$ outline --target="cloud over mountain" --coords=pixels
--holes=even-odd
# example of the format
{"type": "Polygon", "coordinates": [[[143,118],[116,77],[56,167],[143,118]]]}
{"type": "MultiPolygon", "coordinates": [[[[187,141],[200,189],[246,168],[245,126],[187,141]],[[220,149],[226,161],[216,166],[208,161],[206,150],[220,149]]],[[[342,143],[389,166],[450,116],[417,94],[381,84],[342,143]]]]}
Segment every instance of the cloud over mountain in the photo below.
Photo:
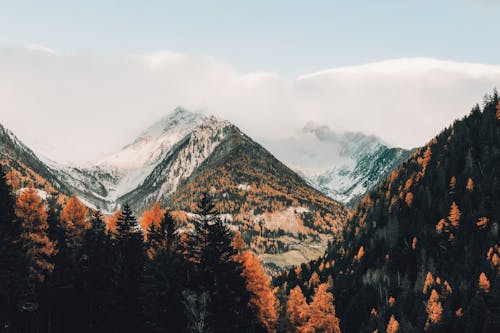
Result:
{"type": "Polygon", "coordinates": [[[396,59],[356,66],[336,68],[301,76],[291,80],[274,73],[240,73],[229,64],[207,56],[193,56],[165,51],[126,57],[98,57],[80,54],[62,54],[40,45],[23,48],[0,48],[0,120],[36,150],[56,159],[79,161],[97,158],[118,149],[132,136],[179,105],[230,120],[252,136],[258,139],[289,137],[309,121],[328,126],[336,131],[360,131],[378,136],[396,146],[411,147],[424,144],[433,135],[455,118],[465,115],[482,94],[500,84],[500,66],[456,62],[422,58],[396,59]]]}

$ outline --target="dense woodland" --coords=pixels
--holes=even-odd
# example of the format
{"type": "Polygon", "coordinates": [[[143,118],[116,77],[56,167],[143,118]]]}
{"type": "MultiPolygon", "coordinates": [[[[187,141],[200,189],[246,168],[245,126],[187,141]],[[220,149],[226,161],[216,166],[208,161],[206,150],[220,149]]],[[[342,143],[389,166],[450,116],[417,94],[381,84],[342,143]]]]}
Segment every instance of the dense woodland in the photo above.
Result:
{"type": "MultiPolygon", "coordinates": [[[[259,332],[275,332],[280,330],[278,320],[281,307],[271,283],[255,254],[247,250],[240,234],[232,232],[220,217],[210,196],[201,196],[190,221],[191,228],[178,221],[178,214],[155,206],[145,212],[139,224],[127,204],[115,215],[116,219],[107,225],[101,212],[90,210],[75,197],[69,198],[61,205],[48,198],[44,201],[33,187],[28,187],[14,197],[6,177],[2,172],[0,183],[0,260],[0,311],[1,332],[259,332]]],[[[318,292],[317,308],[324,307],[317,314],[335,318],[331,294],[324,285],[318,292]]],[[[331,318],[325,317],[310,323],[311,327],[325,324],[331,318]]]]}
{"type": "MultiPolygon", "coordinates": [[[[335,304],[342,331],[349,332],[484,332],[500,332],[500,244],[499,233],[500,211],[500,109],[498,93],[485,97],[483,108],[476,106],[468,116],[456,122],[420,149],[374,191],[366,196],[356,211],[352,212],[342,233],[332,241],[323,257],[298,267],[279,277],[276,282],[281,288],[281,295],[290,294],[289,305],[293,295],[308,298],[314,293],[314,287],[320,283],[329,281],[335,296],[335,304]]],[[[302,332],[300,319],[297,331],[302,332]]]]}
{"type": "MultiPolygon", "coordinates": [[[[42,196],[32,185],[13,192],[12,177],[0,172],[0,332],[385,332],[500,332],[500,242],[499,238],[500,202],[500,106],[497,92],[486,97],[482,108],[476,106],[468,116],[456,122],[416,152],[363,200],[357,209],[350,213],[342,230],[334,234],[324,256],[285,272],[271,281],[254,253],[246,248],[249,241],[222,220],[219,209],[224,207],[224,197],[184,193],[192,202],[189,209],[193,214],[184,214],[154,205],[138,220],[127,203],[111,217],[105,217],[97,210],[89,209],[75,197],[42,196]]],[[[225,168],[214,166],[214,172],[227,172],[225,168]]]]}

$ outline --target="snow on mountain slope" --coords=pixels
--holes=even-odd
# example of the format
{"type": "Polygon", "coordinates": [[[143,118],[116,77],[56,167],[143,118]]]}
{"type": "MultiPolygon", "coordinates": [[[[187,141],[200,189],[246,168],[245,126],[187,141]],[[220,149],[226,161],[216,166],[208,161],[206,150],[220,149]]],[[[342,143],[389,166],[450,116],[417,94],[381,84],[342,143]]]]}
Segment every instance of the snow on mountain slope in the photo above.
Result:
{"type": "Polygon", "coordinates": [[[215,117],[207,117],[202,120],[192,131],[170,149],[161,162],[157,164],[141,184],[133,190],[126,193],[122,196],[118,198],[118,203],[129,201],[134,203],[135,208],[139,210],[146,208],[155,201],[164,202],[177,188],[180,182],[188,178],[194,170],[200,166],[206,158],[208,158],[224,138],[228,127],[232,126],[229,122],[216,119],[215,117]]]}
{"type": "Polygon", "coordinates": [[[218,140],[223,139],[223,129],[230,124],[212,117],[206,117],[198,113],[193,113],[178,107],[170,114],[162,118],[144,131],[131,143],[126,146],[120,151],[88,167],[61,165],[49,160],[46,161],[60,178],[71,187],[74,192],[83,200],[108,212],[113,210],[126,200],[134,200],[141,209],[146,208],[146,203],[172,193],[176,188],[180,180],[189,176],[192,171],[209,155],[216,145],[218,140]]]}
{"type": "Polygon", "coordinates": [[[298,133],[293,137],[277,140],[264,140],[264,145],[281,160],[297,172],[314,187],[334,199],[347,204],[353,202],[372,188],[401,162],[409,156],[410,151],[390,146],[377,137],[353,132],[337,133],[326,127],[309,123],[298,133]]]}
{"type": "Polygon", "coordinates": [[[144,131],[130,144],[117,153],[112,155],[97,163],[96,166],[103,168],[112,168],[123,171],[135,170],[159,163],[170,149],[185,136],[193,130],[204,118],[200,113],[193,113],[179,107],[170,114],[162,118],[144,131]]]}

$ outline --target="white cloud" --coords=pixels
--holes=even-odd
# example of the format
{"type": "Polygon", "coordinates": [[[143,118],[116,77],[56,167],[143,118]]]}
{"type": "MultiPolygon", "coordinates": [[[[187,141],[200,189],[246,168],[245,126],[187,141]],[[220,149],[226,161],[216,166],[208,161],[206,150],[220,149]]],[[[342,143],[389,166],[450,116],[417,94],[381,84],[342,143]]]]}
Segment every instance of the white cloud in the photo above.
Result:
{"type": "Polygon", "coordinates": [[[288,80],[275,73],[238,73],[231,65],[209,57],[198,57],[164,51],[145,55],[115,58],[102,58],[80,55],[62,55],[41,45],[24,48],[0,48],[0,122],[12,130],[29,145],[55,159],[80,161],[97,158],[114,151],[127,143],[144,128],[179,105],[230,120],[256,139],[285,137],[293,134],[310,120],[338,131],[361,131],[379,136],[393,145],[408,147],[422,145],[454,119],[466,115],[475,102],[480,102],[483,94],[500,85],[500,66],[464,63],[417,58],[411,59],[398,59],[363,65],[332,69],[302,76],[294,80],[288,80]]]}

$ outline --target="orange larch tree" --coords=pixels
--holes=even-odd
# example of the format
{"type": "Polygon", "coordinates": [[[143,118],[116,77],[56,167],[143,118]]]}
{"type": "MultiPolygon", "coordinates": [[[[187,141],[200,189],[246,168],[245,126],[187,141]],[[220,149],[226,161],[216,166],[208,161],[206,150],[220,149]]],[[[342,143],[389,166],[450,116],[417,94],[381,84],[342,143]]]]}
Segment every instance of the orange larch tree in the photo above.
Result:
{"type": "Polygon", "coordinates": [[[287,315],[292,331],[299,333],[302,326],[307,322],[309,314],[309,307],[304,296],[300,287],[296,285],[296,287],[290,290],[290,292],[287,304],[287,315]]]}
{"type": "Polygon", "coordinates": [[[113,215],[107,217],[106,220],[106,227],[109,232],[114,233],[116,232],[116,223],[118,219],[122,212],[120,209],[117,209],[113,214],[113,215]]]}
{"type": "Polygon", "coordinates": [[[313,288],[317,287],[320,283],[320,280],[319,276],[317,272],[313,272],[308,282],[309,288],[313,288]]]}
{"type": "Polygon", "coordinates": [[[434,288],[431,292],[427,305],[426,309],[428,316],[425,326],[425,330],[426,330],[430,327],[429,326],[437,323],[441,321],[443,310],[443,308],[440,301],[440,297],[436,290],[434,288]]]}
{"type": "Polygon", "coordinates": [[[16,203],[15,213],[21,224],[23,229],[21,237],[23,246],[26,252],[29,262],[30,279],[32,283],[43,282],[47,274],[53,271],[54,265],[51,259],[56,253],[56,246],[49,238],[47,234],[48,225],[46,208],[43,203],[42,198],[38,195],[36,190],[32,187],[27,187],[18,197],[16,203]]]}
{"type": "Polygon", "coordinates": [[[474,183],[472,179],[470,178],[469,177],[466,185],[466,190],[470,192],[472,192],[474,189],[474,183]]]}
{"type": "Polygon", "coordinates": [[[67,202],[62,211],[60,217],[62,225],[65,230],[67,235],[66,240],[67,246],[71,249],[75,249],[80,247],[83,241],[83,237],[86,230],[90,228],[90,224],[87,218],[88,216],[88,211],[86,206],[76,197],[71,197],[67,202]]]}
{"type": "Polygon", "coordinates": [[[316,288],[315,293],[309,306],[309,316],[308,320],[302,328],[300,332],[307,333],[323,332],[328,333],[341,333],[339,320],[336,316],[335,309],[333,302],[333,294],[328,291],[329,286],[325,283],[322,283],[316,288]]]}
{"type": "Polygon", "coordinates": [[[276,326],[278,318],[279,308],[279,302],[272,287],[271,281],[265,272],[256,255],[250,251],[245,251],[237,257],[243,264],[243,270],[242,275],[245,277],[247,290],[251,293],[250,302],[250,307],[254,309],[262,326],[266,329],[267,332],[276,332],[276,326]]]}
{"type": "Polygon", "coordinates": [[[429,289],[434,283],[434,279],[431,272],[427,272],[423,287],[423,293],[426,295],[429,289]]]}
{"type": "Polygon", "coordinates": [[[151,207],[149,210],[144,211],[144,212],[140,221],[141,226],[144,231],[147,231],[151,225],[151,224],[155,224],[157,226],[159,225],[163,216],[164,212],[161,208],[160,204],[156,201],[151,207]]]}
{"type": "Polygon", "coordinates": [[[451,196],[455,194],[456,186],[456,181],[457,181],[455,176],[452,176],[449,183],[449,193],[451,196]]]}
{"type": "Polygon", "coordinates": [[[395,319],[394,315],[391,315],[386,329],[386,333],[396,333],[399,329],[399,322],[395,319]]]}
{"type": "Polygon", "coordinates": [[[448,219],[453,227],[458,227],[461,215],[460,211],[457,204],[454,201],[451,206],[450,211],[448,218],[448,219]]]}
{"type": "Polygon", "coordinates": [[[479,287],[483,292],[488,293],[490,288],[490,284],[489,280],[485,274],[486,273],[482,272],[479,277],[479,287]]]}

